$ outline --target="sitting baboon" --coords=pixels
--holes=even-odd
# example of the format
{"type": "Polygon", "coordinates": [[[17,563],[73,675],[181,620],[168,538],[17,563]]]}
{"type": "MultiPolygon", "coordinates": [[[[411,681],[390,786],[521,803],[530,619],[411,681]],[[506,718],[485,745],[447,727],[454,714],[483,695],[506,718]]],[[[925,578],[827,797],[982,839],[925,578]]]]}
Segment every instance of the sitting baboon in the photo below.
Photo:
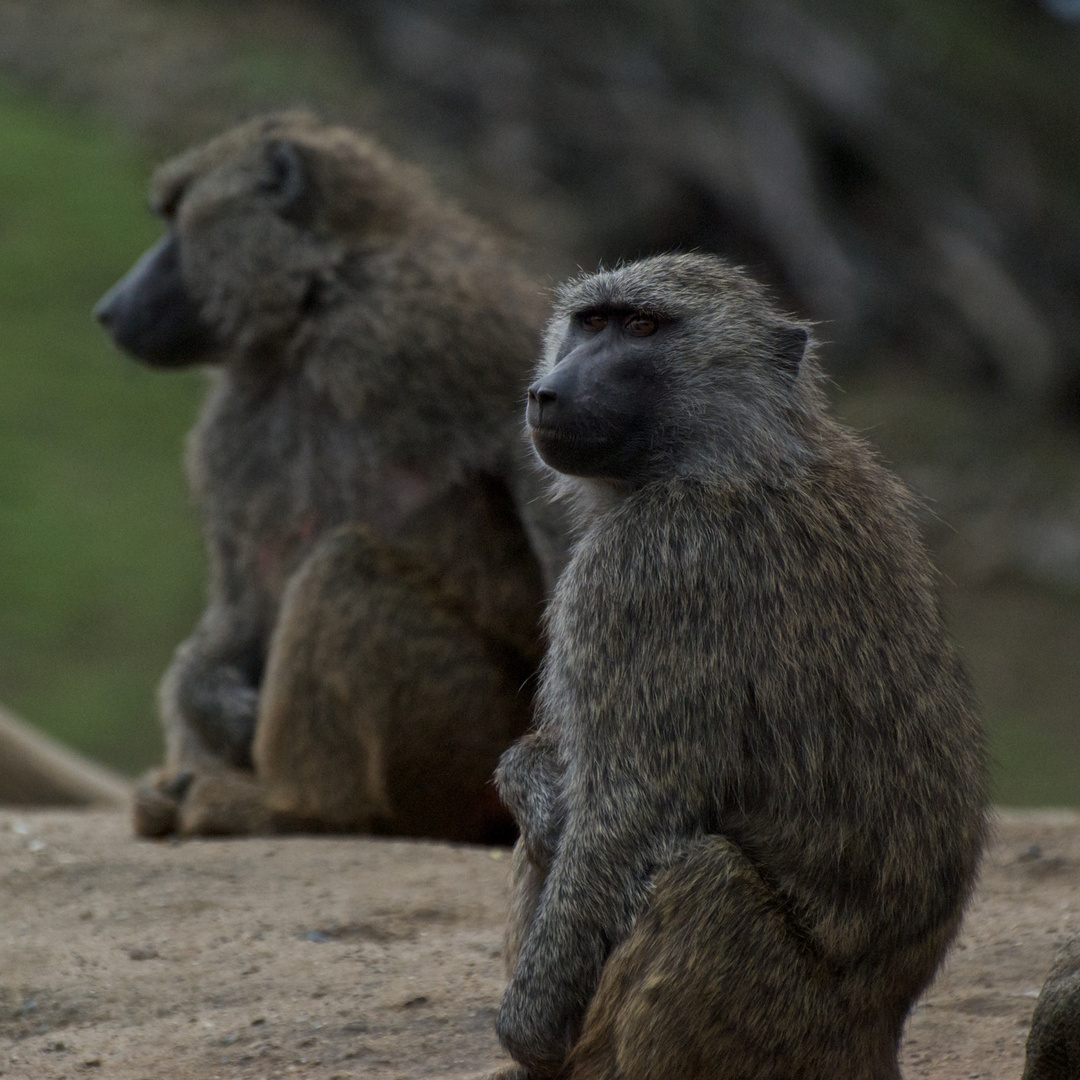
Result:
{"type": "Polygon", "coordinates": [[[210,564],[209,604],[192,636],[181,644],[159,690],[168,760],[138,785],[134,826],[141,835],[311,829],[372,831],[479,841],[513,834],[490,780],[499,755],[530,723],[533,674],[542,653],[538,627],[544,595],[564,562],[562,525],[546,500],[520,431],[520,414],[546,308],[543,293],[484,227],[436,195],[423,176],[348,129],[324,126],[305,113],[289,113],[253,120],[163,165],[152,182],[152,205],[166,222],[167,233],[101,301],[95,311],[121,348],[156,368],[209,364],[213,385],[188,443],[187,470],[204,528],[210,564]]]}
{"type": "Polygon", "coordinates": [[[526,413],[534,447],[580,515],[581,536],[552,601],[535,731],[504,755],[497,774],[500,792],[521,828],[508,952],[511,979],[496,1020],[500,1039],[529,1077],[880,1080],[899,1077],[897,1049],[905,1017],[957,931],[984,844],[986,791],[984,741],[966,678],[942,623],[933,571],[918,537],[912,497],[860,440],[827,413],[807,327],[781,314],[760,286],[715,257],[659,256],[571,282],[561,290],[526,413]]]}
{"type": "Polygon", "coordinates": [[[1055,956],[1053,966],[1036,1002],[1026,1049],[1026,1062],[1022,1080],[1076,1080],[1080,1075],[1080,935],[1067,940],[1055,956]]]}

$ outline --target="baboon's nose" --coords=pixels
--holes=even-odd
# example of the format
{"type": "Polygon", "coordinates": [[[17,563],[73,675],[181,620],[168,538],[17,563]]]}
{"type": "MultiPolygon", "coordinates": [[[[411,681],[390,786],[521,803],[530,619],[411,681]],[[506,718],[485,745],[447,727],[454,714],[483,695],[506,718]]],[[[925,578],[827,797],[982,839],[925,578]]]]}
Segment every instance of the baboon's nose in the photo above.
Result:
{"type": "Polygon", "coordinates": [[[92,310],[92,314],[95,319],[105,327],[109,327],[113,317],[113,290],[110,290],[97,302],[92,310]]]}
{"type": "Polygon", "coordinates": [[[557,400],[556,391],[538,382],[529,387],[526,416],[527,422],[530,426],[534,427],[541,423],[546,411],[549,416],[557,400]]]}

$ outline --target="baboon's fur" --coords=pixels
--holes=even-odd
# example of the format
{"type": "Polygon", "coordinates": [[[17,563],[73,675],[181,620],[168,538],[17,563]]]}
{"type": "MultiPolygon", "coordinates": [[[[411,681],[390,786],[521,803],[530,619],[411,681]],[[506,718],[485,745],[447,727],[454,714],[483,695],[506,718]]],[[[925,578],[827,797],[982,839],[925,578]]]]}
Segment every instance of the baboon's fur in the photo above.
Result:
{"type": "MultiPolygon", "coordinates": [[[[561,289],[533,401],[568,354],[576,362],[571,332],[597,310],[617,320],[635,311],[655,320],[655,424],[640,442],[651,450],[636,476],[557,479],[578,510],[582,535],[552,600],[536,730],[502,757],[498,786],[521,827],[508,951],[511,979],[496,1022],[502,1042],[530,1076],[768,1080],[895,1080],[901,1025],[954,937],[974,881],[984,839],[986,792],[984,742],[969,686],[942,622],[934,573],[918,536],[912,497],[863,442],[827,413],[807,329],[780,313],[760,286],[714,257],[666,255],[575,280],[561,289]]],[[[582,409],[602,408],[603,395],[594,393],[582,409]]]]}
{"type": "MultiPolygon", "coordinates": [[[[249,122],[164,164],[152,182],[152,200],[177,244],[182,293],[174,307],[191,307],[200,325],[162,366],[204,361],[213,367],[213,385],[188,445],[187,472],[203,521],[210,561],[209,606],[162,681],[160,699],[168,761],[140,784],[135,819],[138,833],[229,833],[295,828],[377,831],[468,840],[495,838],[511,827],[489,780],[499,754],[529,723],[543,596],[563,561],[561,525],[550,512],[520,436],[519,407],[540,342],[545,296],[483,226],[436,195],[422,175],[351,131],[292,112],[249,122]],[[212,342],[192,358],[189,340],[212,342]]],[[[102,321],[123,318],[103,300],[102,321]]]]}
{"type": "Polygon", "coordinates": [[[1080,1075],[1080,935],[1065,942],[1056,955],[1051,971],[1038,997],[1027,1043],[1023,1080],[1073,1080],[1080,1075]]]}

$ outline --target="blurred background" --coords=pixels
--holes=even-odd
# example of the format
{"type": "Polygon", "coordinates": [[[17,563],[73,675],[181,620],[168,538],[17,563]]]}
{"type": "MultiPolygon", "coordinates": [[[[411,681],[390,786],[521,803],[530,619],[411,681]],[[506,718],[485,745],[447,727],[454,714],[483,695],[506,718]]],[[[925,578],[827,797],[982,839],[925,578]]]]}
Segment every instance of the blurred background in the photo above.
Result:
{"type": "Polygon", "coordinates": [[[941,566],[950,618],[977,684],[995,758],[996,798],[1007,805],[1080,803],[1080,0],[501,0],[279,0],[0,0],[0,702],[84,752],[131,774],[161,757],[153,687],[203,605],[203,557],[179,462],[203,389],[202,375],[144,371],[117,353],[89,316],[93,303],[159,233],[145,209],[145,184],[155,163],[257,111],[298,104],[371,132],[401,156],[427,167],[443,190],[520,241],[523,259],[547,280],[655,251],[692,248],[728,253],[773,285],[791,308],[818,320],[835,406],[926,499],[925,532],[941,566]]]}

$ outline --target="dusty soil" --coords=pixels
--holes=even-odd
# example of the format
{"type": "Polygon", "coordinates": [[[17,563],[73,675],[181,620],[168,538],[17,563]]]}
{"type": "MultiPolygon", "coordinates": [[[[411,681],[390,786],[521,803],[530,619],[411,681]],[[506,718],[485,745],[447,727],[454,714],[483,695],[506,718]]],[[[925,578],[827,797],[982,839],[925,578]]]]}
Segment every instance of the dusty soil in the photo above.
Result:
{"type": "MultiPolygon", "coordinates": [[[[493,1015],[503,984],[500,949],[508,857],[502,850],[358,838],[289,838],[171,844],[135,842],[121,813],[0,811],[0,1075],[7,1078],[131,1080],[289,1077],[370,1078],[474,1077],[505,1061],[492,1032],[493,1015]]],[[[975,903],[945,970],[911,1016],[903,1054],[905,1078],[1018,1080],[1033,1001],[1058,943],[1080,929],[1080,815],[1075,812],[1003,812],[975,903]]]]}

